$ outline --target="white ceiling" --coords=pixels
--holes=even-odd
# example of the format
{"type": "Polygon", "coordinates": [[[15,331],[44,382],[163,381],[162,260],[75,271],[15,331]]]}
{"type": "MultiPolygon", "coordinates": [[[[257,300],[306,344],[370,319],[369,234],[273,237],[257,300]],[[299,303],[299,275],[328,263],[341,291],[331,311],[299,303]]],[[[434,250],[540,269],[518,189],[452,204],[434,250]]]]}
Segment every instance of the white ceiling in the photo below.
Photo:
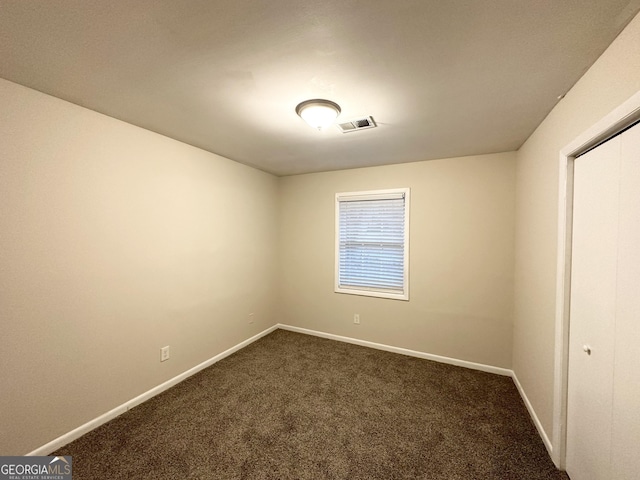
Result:
{"type": "Polygon", "coordinates": [[[328,0],[311,2],[299,0],[103,0],[0,0],[0,76],[80,105],[278,175],[284,175],[516,150],[534,129],[640,9],[640,0],[328,0]],[[295,113],[296,104],[310,98],[328,98],[342,106],[340,121],[371,114],[380,127],[344,135],[335,127],[319,132],[306,125],[295,113]]]}

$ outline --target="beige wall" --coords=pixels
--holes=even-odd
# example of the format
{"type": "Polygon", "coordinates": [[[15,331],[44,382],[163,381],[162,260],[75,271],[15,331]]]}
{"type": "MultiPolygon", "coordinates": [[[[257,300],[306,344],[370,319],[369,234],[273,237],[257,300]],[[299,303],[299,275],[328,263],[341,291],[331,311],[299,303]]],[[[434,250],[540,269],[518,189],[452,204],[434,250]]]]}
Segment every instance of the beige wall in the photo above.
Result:
{"type": "Polygon", "coordinates": [[[551,435],[557,227],[558,151],[571,140],[640,89],[640,20],[638,16],[544,121],[517,154],[509,153],[289,177],[280,179],[170,139],[0,79],[0,332],[0,454],[24,454],[280,321],[289,324],[455,358],[514,369],[546,432],[551,435]],[[410,274],[410,302],[334,294],[334,196],[337,192],[410,186],[412,193],[410,274]],[[171,344],[172,358],[161,365],[158,348],[171,344]],[[362,315],[359,327],[352,323],[353,312],[362,315]],[[249,312],[256,312],[255,324],[246,323],[249,312]],[[515,302],[512,287],[515,255],[515,302]]]}
{"type": "Polygon", "coordinates": [[[281,179],[280,188],[280,291],[282,308],[281,321],[291,325],[510,369],[511,362],[514,241],[515,153],[500,154],[448,159],[407,164],[287,177],[281,179]],[[410,302],[334,293],[334,196],[338,192],[393,188],[411,187],[410,252],[410,302]],[[361,325],[353,325],[353,313],[360,313],[361,325]]]}
{"type": "Polygon", "coordinates": [[[551,438],[552,430],[555,302],[557,245],[559,151],[576,137],[640,89],[640,17],[636,17],[601,57],[547,117],[517,153],[517,201],[514,348],[513,364],[514,370],[547,434],[551,438]]]}
{"type": "Polygon", "coordinates": [[[0,454],[25,454],[276,323],[277,178],[198,149],[0,79],[0,332],[0,454]],[[171,360],[160,364],[159,348],[170,344],[171,360]],[[255,311],[256,322],[249,326],[246,315],[255,311]]]}

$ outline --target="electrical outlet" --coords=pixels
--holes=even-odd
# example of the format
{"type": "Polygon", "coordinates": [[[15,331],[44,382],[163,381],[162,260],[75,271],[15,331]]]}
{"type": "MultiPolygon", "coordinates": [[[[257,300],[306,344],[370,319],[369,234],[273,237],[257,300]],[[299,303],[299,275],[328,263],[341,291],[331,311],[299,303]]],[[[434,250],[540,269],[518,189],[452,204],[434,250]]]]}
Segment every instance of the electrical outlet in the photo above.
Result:
{"type": "Polygon", "coordinates": [[[250,313],[248,316],[248,322],[249,324],[253,324],[254,322],[254,313],[250,313]]]}
{"type": "Polygon", "coordinates": [[[170,357],[170,347],[168,346],[166,346],[161,348],[161,362],[163,362],[169,359],[170,357]]]}
{"type": "Polygon", "coordinates": [[[357,314],[354,314],[353,320],[354,324],[360,324],[360,315],[356,313],[357,314]]]}

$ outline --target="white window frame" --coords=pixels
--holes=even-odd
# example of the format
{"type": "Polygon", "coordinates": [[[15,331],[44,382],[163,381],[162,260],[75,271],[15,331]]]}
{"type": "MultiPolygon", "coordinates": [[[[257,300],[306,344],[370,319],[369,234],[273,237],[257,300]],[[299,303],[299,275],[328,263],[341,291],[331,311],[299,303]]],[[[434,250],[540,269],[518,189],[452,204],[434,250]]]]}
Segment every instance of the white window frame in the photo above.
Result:
{"type": "Polygon", "coordinates": [[[335,279],[334,292],[340,293],[383,298],[409,301],[409,247],[410,203],[410,188],[398,188],[396,189],[391,189],[336,193],[335,198],[335,279]],[[395,290],[371,289],[364,287],[346,287],[340,286],[340,279],[339,275],[340,267],[340,202],[349,199],[353,200],[376,199],[390,199],[395,197],[400,194],[403,195],[405,200],[404,223],[404,239],[403,244],[404,248],[403,265],[403,284],[402,293],[395,290]]]}

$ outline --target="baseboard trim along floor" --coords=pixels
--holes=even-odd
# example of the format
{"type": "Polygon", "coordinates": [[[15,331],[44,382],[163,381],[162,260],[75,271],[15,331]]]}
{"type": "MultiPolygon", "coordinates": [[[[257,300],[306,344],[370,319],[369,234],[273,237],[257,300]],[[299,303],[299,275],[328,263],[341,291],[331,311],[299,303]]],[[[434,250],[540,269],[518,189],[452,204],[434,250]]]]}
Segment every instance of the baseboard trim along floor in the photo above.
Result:
{"type": "Polygon", "coordinates": [[[278,323],[277,328],[320,337],[387,351],[415,357],[458,366],[500,375],[511,377],[550,456],[553,458],[552,451],[552,444],[516,375],[513,370],[447,357],[412,350],[338,335],[278,323]]]}
{"type": "Polygon", "coordinates": [[[40,447],[25,455],[28,456],[47,455],[142,403],[170,388],[202,370],[210,366],[261,338],[278,329],[286,330],[376,349],[453,365],[505,376],[512,378],[538,431],[550,455],[552,451],[552,445],[523,389],[514,372],[508,369],[402,348],[318,331],[284,324],[277,324],[265,330],[159,385],[86,423],[40,447]]]}
{"type": "Polygon", "coordinates": [[[512,372],[512,378],[524,403],[541,438],[548,452],[552,459],[554,458],[552,453],[553,449],[552,444],[533,408],[533,407],[528,398],[515,373],[516,372],[512,372]]]}
{"type": "Polygon", "coordinates": [[[182,373],[136,397],[84,424],[25,455],[28,456],[39,456],[48,455],[63,446],[79,438],[89,432],[140,404],[163,392],[193,375],[230,355],[261,338],[276,330],[279,326],[275,325],[234,346],[182,373]]]}
{"type": "Polygon", "coordinates": [[[441,356],[383,344],[321,332],[304,328],[281,324],[277,324],[278,328],[291,331],[358,345],[405,355],[434,361],[473,369],[505,376],[512,376],[512,371],[508,369],[477,363],[441,356]]]}

